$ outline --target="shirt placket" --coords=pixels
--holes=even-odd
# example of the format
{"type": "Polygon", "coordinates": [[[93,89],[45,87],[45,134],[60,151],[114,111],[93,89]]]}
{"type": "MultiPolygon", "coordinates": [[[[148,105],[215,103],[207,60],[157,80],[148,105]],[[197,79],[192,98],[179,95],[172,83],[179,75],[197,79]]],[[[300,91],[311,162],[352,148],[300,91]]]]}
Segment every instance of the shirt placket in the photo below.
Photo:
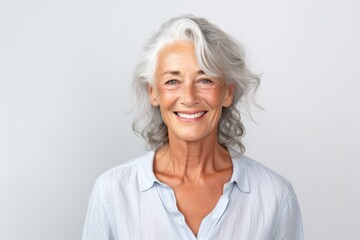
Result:
{"type": "Polygon", "coordinates": [[[180,226],[181,230],[180,232],[182,233],[181,239],[189,239],[194,240],[196,239],[193,234],[189,227],[187,226],[184,215],[177,208],[175,195],[173,189],[165,184],[161,183],[160,182],[157,186],[160,198],[165,208],[176,223],[180,226]]]}
{"type": "Polygon", "coordinates": [[[230,195],[235,184],[233,181],[232,183],[228,183],[224,185],[223,195],[220,198],[216,206],[210,214],[205,217],[201,223],[198,234],[197,239],[200,240],[206,240],[211,239],[211,238],[213,231],[220,220],[222,215],[223,215],[228,205],[230,195]]]}

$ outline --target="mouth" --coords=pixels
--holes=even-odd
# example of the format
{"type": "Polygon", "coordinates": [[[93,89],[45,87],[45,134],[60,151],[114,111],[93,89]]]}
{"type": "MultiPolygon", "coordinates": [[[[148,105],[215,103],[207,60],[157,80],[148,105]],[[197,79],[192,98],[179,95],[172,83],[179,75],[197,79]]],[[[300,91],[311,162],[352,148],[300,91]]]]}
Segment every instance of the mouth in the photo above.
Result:
{"type": "Polygon", "coordinates": [[[207,113],[205,112],[207,111],[204,111],[200,112],[188,114],[188,113],[175,112],[176,115],[183,119],[195,119],[199,118],[207,113]]]}

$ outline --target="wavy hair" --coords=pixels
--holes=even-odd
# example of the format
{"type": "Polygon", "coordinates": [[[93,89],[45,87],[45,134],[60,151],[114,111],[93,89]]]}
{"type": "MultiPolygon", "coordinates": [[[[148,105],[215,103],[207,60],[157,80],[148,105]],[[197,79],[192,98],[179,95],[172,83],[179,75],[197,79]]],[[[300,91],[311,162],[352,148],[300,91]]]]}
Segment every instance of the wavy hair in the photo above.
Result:
{"type": "Polygon", "coordinates": [[[241,139],[245,132],[240,113],[236,106],[240,102],[248,106],[250,92],[255,92],[259,84],[260,80],[259,76],[251,72],[248,68],[244,60],[245,54],[243,46],[231,36],[226,33],[215,25],[202,18],[195,17],[192,15],[186,15],[177,18],[173,18],[165,22],[144,47],[143,52],[137,65],[133,78],[133,87],[135,92],[136,100],[135,104],[137,112],[132,126],[135,133],[143,137],[151,149],[155,150],[169,143],[168,136],[167,127],[162,119],[159,107],[155,107],[151,105],[148,89],[149,84],[153,84],[154,82],[158,53],[165,45],[175,41],[193,41],[195,48],[195,53],[197,61],[201,69],[208,75],[214,77],[220,77],[224,78],[227,84],[232,84],[236,87],[232,105],[222,109],[222,113],[218,125],[218,143],[224,146],[233,148],[240,153],[244,153],[245,149],[241,139]]]}

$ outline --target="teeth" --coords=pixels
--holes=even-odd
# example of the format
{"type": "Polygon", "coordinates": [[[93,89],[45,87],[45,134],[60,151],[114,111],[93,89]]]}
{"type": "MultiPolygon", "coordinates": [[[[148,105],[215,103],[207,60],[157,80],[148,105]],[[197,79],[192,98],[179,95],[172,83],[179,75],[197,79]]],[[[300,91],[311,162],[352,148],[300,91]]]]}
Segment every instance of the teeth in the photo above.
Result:
{"type": "Polygon", "coordinates": [[[194,119],[199,117],[205,114],[205,112],[201,112],[193,114],[190,114],[180,113],[179,112],[176,114],[182,118],[189,119],[194,119]]]}

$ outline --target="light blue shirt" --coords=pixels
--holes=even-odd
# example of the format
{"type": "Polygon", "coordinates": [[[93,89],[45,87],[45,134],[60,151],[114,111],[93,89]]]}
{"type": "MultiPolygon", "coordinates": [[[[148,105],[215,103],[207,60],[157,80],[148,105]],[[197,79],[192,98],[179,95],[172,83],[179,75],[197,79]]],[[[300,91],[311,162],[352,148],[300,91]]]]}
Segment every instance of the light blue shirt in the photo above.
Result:
{"type": "Polygon", "coordinates": [[[231,152],[233,168],[231,180],[223,186],[223,193],[214,209],[202,220],[197,236],[195,236],[187,225],[183,214],[178,210],[173,189],[157,179],[153,172],[153,166],[154,152],[150,151],[145,155],[108,171],[99,177],[92,191],[83,232],[82,240],[206,240],[215,239],[228,240],[303,240],[303,230],[300,210],[295,194],[291,185],[286,179],[259,163],[244,156],[236,157],[235,152],[231,152]]]}

